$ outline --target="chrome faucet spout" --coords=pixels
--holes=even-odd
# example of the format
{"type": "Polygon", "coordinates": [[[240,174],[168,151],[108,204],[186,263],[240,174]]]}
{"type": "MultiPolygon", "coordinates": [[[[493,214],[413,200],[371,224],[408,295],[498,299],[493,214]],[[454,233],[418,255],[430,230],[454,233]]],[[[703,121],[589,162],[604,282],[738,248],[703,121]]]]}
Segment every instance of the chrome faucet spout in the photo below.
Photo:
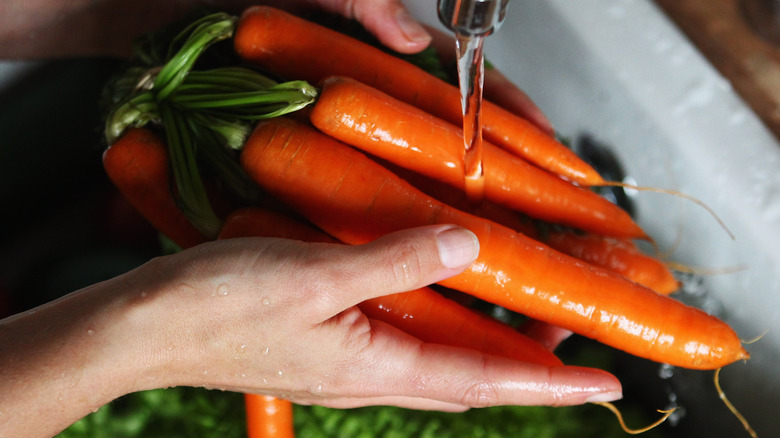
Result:
{"type": "Polygon", "coordinates": [[[498,29],[504,20],[509,0],[438,0],[438,16],[443,25],[459,35],[480,37],[489,35],[498,29]]]}

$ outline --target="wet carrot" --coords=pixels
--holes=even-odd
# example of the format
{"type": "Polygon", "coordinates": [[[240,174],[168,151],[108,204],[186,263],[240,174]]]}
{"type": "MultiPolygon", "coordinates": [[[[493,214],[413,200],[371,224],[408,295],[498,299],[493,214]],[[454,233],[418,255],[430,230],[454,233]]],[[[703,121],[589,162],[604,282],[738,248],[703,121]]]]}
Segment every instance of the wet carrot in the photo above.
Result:
{"type": "Polygon", "coordinates": [[[148,129],[142,128],[134,128],[129,130],[103,152],[103,166],[109,178],[122,194],[136,210],[161,233],[183,248],[194,246],[209,240],[193,226],[179,208],[171,191],[170,169],[166,146],[160,137],[148,129]]]}
{"type": "Polygon", "coordinates": [[[681,367],[699,369],[715,369],[749,356],[734,331],[719,319],[630,281],[619,275],[565,255],[510,229],[452,208],[427,196],[361,153],[315,130],[288,120],[277,119],[257,125],[241,155],[242,166],[255,181],[331,235],[348,244],[365,243],[394,230],[437,223],[450,223],[468,228],[478,236],[481,247],[480,255],[471,267],[441,284],[526,315],[578,333],[640,357],[681,367]]]}
{"type": "Polygon", "coordinates": [[[291,402],[271,396],[255,394],[245,394],[244,398],[247,417],[247,434],[248,438],[295,438],[295,431],[293,425],[293,407],[291,402]]]}
{"type": "Polygon", "coordinates": [[[595,235],[579,234],[568,231],[549,232],[540,241],[559,251],[598,266],[603,266],[653,290],[665,296],[679,290],[679,283],[667,265],[660,260],[644,253],[630,240],[610,238],[595,235]]]}
{"type": "MultiPolygon", "coordinates": [[[[311,121],[320,130],[341,141],[400,166],[442,181],[459,190],[465,190],[465,179],[462,130],[415,107],[395,99],[376,89],[350,78],[335,76],[324,79],[318,100],[310,114],[311,121]]],[[[588,189],[576,186],[528,163],[484,141],[482,160],[484,172],[484,198],[544,221],[566,225],[597,234],[630,238],[645,238],[645,233],[624,210],[588,189]]]]}
{"type": "MultiPolygon", "coordinates": [[[[234,38],[234,49],[243,60],[261,66],[290,79],[298,79],[316,83],[328,76],[339,75],[350,77],[375,87],[398,99],[418,107],[457,126],[462,126],[460,94],[457,88],[413,65],[379,49],[340,33],[273,8],[260,6],[246,9],[240,19],[234,38]]],[[[597,172],[569,149],[530,122],[486,101],[483,105],[483,134],[485,139],[543,168],[583,185],[597,185],[604,182],[597,172]]]]}
{"type": "MultiPolygon", "coordinates": [[[[425,342],[474,349],[482,352],[518,360],[549,366],[561,365],[561,361],[551,352],[534,340],[518,332],[510,326],[466,307],[443,296],[430,288],[421,288],[413,291],[378,297],[359,304],[359,308],[369,317],[389,324],[425,342]]],[[[305,241],[337,243],[335,239],[308,225],[282,214],[259,208],[245,208],[232,213],[226,220],[220,233],[220,238],[245,237],[249,236],[278,237],[305,241]]]]}
{"type": "Polygon", "coordinates": [[[497,204],[486,200],[475,205],[464,192],[460,192],[441,182],[408,170],[383,160],[375,158],[374,159],[424,193],[450,206],[500,224],[541,242],[563,253],[618,273],[661,294],[667,295],[679,289],[679,284],[668,265],[661,260],[642,252],[630,239],[616,238],[573,231],[551,227],[542,233],[533,220],[497,204]]]}

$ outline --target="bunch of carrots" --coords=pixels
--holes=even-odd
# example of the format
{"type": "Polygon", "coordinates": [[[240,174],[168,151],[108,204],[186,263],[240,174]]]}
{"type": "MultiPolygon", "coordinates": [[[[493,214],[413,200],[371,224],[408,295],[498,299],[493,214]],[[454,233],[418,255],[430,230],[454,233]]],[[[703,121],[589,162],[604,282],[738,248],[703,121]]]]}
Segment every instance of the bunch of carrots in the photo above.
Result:
{"type": "MultiPolygon", "coordinates": [[[[439,285],[594,339],[649,360],[692,369],[717,369],[748,356],[735,332],[720,320],[667,296],[679,287],[666,263],[639,250],[634,239],[650,239],[626,212],[590,190],[608,182],[560,142],[531,123],[489,102],[483,103],[485,200],[477,205],[465,195],[459,91],[455,86],[392,54],[344,34],[269,7],[251,7],[238,18],[224,14],[208,15],[182,30],[165,55],[113,84],[119,95],[106,123],[105,169],[113,183],[156,229],[183,249],[209,240],[251,236],[273,236],[309,241],[362,244],[394,230],[436,223],[453,223],[468,228],[480,238],[481,254],[471,268],[439,285]],[[200,56],[222,41],[230,45],[231,65],[208,66],[200,56]],[[289,81],[278,83],[260,70],[289,81]]],[[[432,288],[368,300],[359,307],[371,318],[381,319],[422,340],[477,349],[489,353],[547,365],[561,364],[555,355],[517,329],[449,299],[432,288]]],[[[246,395],[250,436],[292,436],[291,408],[287,402],[263,396],[246,395]]]]}

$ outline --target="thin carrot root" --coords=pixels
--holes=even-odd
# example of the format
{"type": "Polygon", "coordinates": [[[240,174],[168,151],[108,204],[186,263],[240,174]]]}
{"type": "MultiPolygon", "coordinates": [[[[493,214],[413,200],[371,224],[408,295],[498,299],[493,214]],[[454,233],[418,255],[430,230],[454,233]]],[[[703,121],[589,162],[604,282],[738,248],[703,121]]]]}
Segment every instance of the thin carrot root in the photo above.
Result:
{"type": "Polygon", "coordinates": [[[697,267],[671,261],[666,261],[665,264],[670,268],[677,271],[685,273],[709,276],[716,275],[731,274],[743,271],[747,269],[747,267],[742,265],[738,265],[727,267],[715,268],[697,267]]]}
{"type": "Polygon", "coordinates": [[[717,222],[721,227],[729,236],[733,241],[736,237],[714,210],[702,201],[684,193],[675,190],[652,187],[643,187],[616,181],[608,181],[598,186],[613,187],[619,187],[639,191],[645,191],[670,195],[677,196],[690,201],[698,205],[707,211],[717,222]]]}
{"type": "Polygon", "coordinates": [[[713,379],[715,386],[719,396],[726,406],[736,417],[740,421],[747,432],[750,436],[754,438],[758,438],[757,433],[752,428],[746,419],[727,398],[719,383],[719,376],[721,368],[715,370],[713,379]]]}
{"type": "Polygon", "coordinates": [[[628,434],[634,435],[643,433],[652,429],[658,426],[664,422],[676,409],[664,410],[658,410],[658,412],[664,414],[660,419],[645,427],[637,429],[628,428],[623,419],[622,415],[618,409],[614,404],[607,402],[595,402],[592,404],[603,406],[615,414],[622,429],[628,434]]]}
{"type": "Polygon", "coordinates": [[[769,331],[769,328],[762,333],[755,337],[751,339],[746,340],[742,340],[742,343],[748,345],[757,342],[767,335],[769,331]]]}

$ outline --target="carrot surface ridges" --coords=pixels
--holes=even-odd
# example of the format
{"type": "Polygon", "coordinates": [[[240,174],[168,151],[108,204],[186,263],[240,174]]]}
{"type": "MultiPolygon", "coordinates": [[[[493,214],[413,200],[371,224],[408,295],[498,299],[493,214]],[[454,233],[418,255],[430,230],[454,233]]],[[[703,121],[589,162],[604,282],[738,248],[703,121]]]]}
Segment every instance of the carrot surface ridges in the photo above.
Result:
{"type": "MultiPolygon", "coordinates": [[[[551,352],[532,339],[518,332],[510,326],[461,305],[428,288],[422,288],[412,291],[373,298],[362,303],[358,306],[368,317],[385,322],[425,342],[473,349],[486,353],[548,366],[561,365],[561,361],[551,352]]],[[[220,238],[256,236],[289,238],[303,241],[336,243],[335,239],[305,224],[278,213],[258,208],[245,208],[232,213],[224,223],[220,238]]]]}
{"type": "MultiPolygon", "coordinates": [[[[444,182],[460,190],[465,190],[462,130],[415,107],[400,101],[372,87],[347,77],[333,76],[322,81],[322,90],[316,104],[310,114],[311,121],[318,129],[341,141],[400,166],[444,182]]],[[[632,219],[626,211],[593,192],[570,183],[530,164],[484,141],[482,161],[484,172],[485,199],[548,222],[562,224],[597,234],[629,238],[645,238],[646,234],[632,219]]]]}
{"type": "Polygon", "coordinates": [[[129,130],[118,140],[103,152],[103,166],[110,180],[134,208],[161,233],[183,248],[194,246],[209,240],[193,226],[179,208],[171,191],[169,160],[164,142],[153,132],[144,128],[135,128],[129,130]]]}
{"type": "MultiPolygon", "coordinates": [[[[375,87],[396,98],[420,108],[458,126],[462,126],[460,94],[457,88],[413,65],[379,49],[340,33],[273,8],[259,6],[246,9],[239,20],[234,39],[234,49],[242,59],[261,66],[290,79],[298,79],[317,83],[327,76],[338,75],[350,77],[375,87]]],[[[483,134],[485,139],[547,170],[583,185],[597,185],[604,181],[598,173],[569,149],[528,121],[485,100],[483,104],[483,134]]]]}
{"type": "Polygon", "coordinates": [[[452,208],[425,195],[361,153],[313,129],[283,118],[258,124],[240,156],[243,167],[254,180],[329,234],[348,244],[365,243],[395,230],[437,223],[450,223],[468,228],[478,236],[481,248],[479,257],[467,270],[441,284],[529,316],[589,337],[637,356],[686,368],[715,369],[748,356],[734,330],[717,318],[632,282],[617,274],[567,256],[510,229],[452,208]]]}

